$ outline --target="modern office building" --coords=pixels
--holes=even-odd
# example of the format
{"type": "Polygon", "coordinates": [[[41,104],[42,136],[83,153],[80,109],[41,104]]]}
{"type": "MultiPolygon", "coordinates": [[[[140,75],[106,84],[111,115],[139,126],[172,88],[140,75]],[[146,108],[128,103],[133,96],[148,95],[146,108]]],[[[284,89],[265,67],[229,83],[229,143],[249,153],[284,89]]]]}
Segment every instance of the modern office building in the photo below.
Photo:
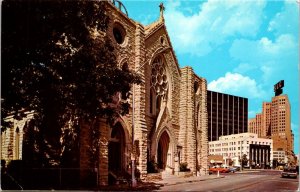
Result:
{"type": "Polygon", "coordinates": [[[230,161],[232,161],[232,165],[240,165],[240,160],[243,155],[247,155],[248,162],[248,166],[258,167],[262,168],[266,168],[271,166],[273,158],[273,143],[272,139],[268,139],[260,138],[256,134],[252,133],[242,133],[240,134],[234,134],[226,136],[221,136],[218,141],[213,141],[209,142],[209,155],[222,155],[225,163],[228,167],[230,161]]]}
{"type": "Polygon", "coordinates": [[[243,133],[248,131],[248,124],[247,126],[248,118],[248,99],[246,98],[216,92],[207,90],[207,102],[208,124],[208,141],[216,141],[221,136],[243,133]]]}
{"type": "Polygon", "coordinates": [[[274,151],[284,151],[285,155],[286,155],[285,159],[288,159],[286,163],[291,163],[293,154],[294,144],[294,136],[291,129],[291,109],[288,97],[287,95],[279,95],[273,97],[271,102],[264,102],[262,108],[263,108],[262,113],[256,115],[256,117],[252,119],[249,119],[248,125],[249,129],[249,132],[258,134],[259,137],[265,138],[269,138],[273,139],[273,143],[274,151]]]}

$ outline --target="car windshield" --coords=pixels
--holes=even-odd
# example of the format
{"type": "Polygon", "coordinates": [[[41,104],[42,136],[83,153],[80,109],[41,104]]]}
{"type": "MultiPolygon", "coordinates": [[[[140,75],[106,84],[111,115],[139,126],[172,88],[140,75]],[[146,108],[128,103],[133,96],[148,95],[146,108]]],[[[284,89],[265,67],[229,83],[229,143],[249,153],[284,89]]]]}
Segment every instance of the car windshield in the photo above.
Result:
{"type": "Polygon", "coordinates": [[[296,169],[294,168],[286,168],[285,167],[284,172],[296,172],[296,169]]]}

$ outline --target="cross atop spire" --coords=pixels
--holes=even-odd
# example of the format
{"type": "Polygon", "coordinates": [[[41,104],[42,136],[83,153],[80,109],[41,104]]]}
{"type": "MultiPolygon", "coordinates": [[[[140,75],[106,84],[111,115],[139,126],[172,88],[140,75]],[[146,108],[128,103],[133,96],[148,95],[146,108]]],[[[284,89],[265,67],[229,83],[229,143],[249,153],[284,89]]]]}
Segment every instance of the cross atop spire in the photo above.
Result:
{"type": "Polygon", "coordinates": [[[161,2],[159,6],[160,8],[160,12],[162,13],[165,9],[165,8],[162,2],[161,2]]]}
{"type": "Polygon", "coordinates": [[[163,21],[164,21],[164,18],[163,13],[165,9],[165,8],[162,2],[161,2],[159,6],[160,8],[160,20],[163,21]]]}

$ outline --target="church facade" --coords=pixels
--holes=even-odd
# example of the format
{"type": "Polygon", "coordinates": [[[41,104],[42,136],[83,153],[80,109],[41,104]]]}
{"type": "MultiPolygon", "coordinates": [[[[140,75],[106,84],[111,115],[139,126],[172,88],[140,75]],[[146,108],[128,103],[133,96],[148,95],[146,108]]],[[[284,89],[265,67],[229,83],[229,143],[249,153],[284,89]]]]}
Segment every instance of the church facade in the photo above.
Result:
{"type": "MultiPolygon", "coordinates": [[[[107,2],[106,7],[110,20],[108,29],[105,35],[110,37],[115,48],[117,60],[120,67],[126,66],[140,75],[142,83],[138,85],[133,85],[131,92],[129,114],[118,118],[113,126],[109,126],[104,119],[100,118],[96,125],[99,130],[99,153],[97,165],[91,165],[91,157],[90,148],[92,139],[91,132],[87,125],[83,125],[80,129],[80,137],[79,166],[82,171],[80,177],[84,179],[84,171],[96,168],[98,175],[98,185],[108,185],[109,175],[118,175],[126,172],[130,173],[133,160],[139,173],[140,180],[146,179],[150,172],[150,166],[155,165],[159,172],[163,174],[178,175],[180,170],[180,165],[185,165],[193,175],[201,175],[208,174],[208,140],[207,131],[208,127],[207,104],[207,83],[205,79],[196,75],[191,67],[180,68],[167,31],[163,15],[164,7],[160,4],[160,15],[157,21],[147,26],[141,24],[131,19],[112,2],[107,2]]],[[[23,138],[26,122],[31,119],[34,113],[30,112],[25,120],[14,122],[14,129],[10,129],[1,134],[2,138],[1,145],[1,159],[8,161],[22,159],[23,138]]]]}
{"type": "MultiPolygon", "coordinates": [[[[129,171],[132,160],[135,160],[136,167],[139,171],[141,180],[147,178],[150,163],[155,164],[163,174],[178,174],[180,165],[185,163],[194,175],[208,174],[207,105],[207,83],[205,79],[196,75],[191,67],[180,68],[169,37],[167,31],[163,15],[164,7],[160,4],[160,16],[157,21],[147,26],[141,24],[131,19],[112,3],[107,3],[107,9],[110,19],[109,26],[106,35],[111,38],[117,53],[117,60],[120,66],[125,66],[139,74],[143,83],[133,86],[129,102],[131,106],[129,114],[124,116],[120,116],[112,128],[103,120],[99,120],[100,141],[99,152],[99,185],[107,185],[109,174],[116,174],[121,171],[129,171]]],[[[90,168],[88,162],[89,156],[87,152],[90,140],[88,129],[82,127],[80,143],[80,169],[90,168]]]]}

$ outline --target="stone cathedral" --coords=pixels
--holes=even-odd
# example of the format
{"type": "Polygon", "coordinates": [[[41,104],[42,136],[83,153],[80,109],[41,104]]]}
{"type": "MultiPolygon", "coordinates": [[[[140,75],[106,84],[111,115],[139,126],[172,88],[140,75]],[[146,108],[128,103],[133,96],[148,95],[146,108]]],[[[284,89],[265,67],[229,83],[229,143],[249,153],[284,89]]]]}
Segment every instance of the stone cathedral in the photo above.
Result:
{"type": "MultiPolygon", "coordinates": [[[[167,31],[163,14],[164,8],[162,3],[160,7],[160,14],[157,21],[147,26],[141,24],[129,18],[126,9],[119,0],[106,3],[107,12],[110,18],[109,26],[106,35],[111,38],[117,53],[117,60],[120,67],[125,66],[139,74],[142,80],[141,84],[132,86],[131,97],[128,101],[131,105],[129,114],[118,118],[113,127],[109,126],[104,119],[100,119],[97,125],[100,131],[99,162],[97,168],[99,185],[107,185],[110,175],[115,175],[119,172],[130,173],[131,160],[135,160],[136,168],[139,172],[140,179],[147,179],[150,162],[154,163],[163,175],[179,175],[179,166],[184,163],[194,176],[208,174],[208,170],[207,103],[207,83],[205,79],[196,75],[191,67],[180,68],[167,31]]],[[[2,134],[1,151],[2,159],[9,160],[22,159],[23,120],[16,130],[10,129],[2,134]]],[[[91,169],[89,148],[91,139],[89,127],[81,127],[80,134],[80,170],[85,170],[91,169]]],[[[84,177],[83,171],[80,177],[84,177]]]]}
{"type": "MultiPolygon", "coordinates": [[[[121,171],[128,171],[132,158],[136,161],[136,167],[139,171],[141,179],[147,179],[147,164],[154,161],[162,174],[178,174],[180,163],[186,163],[188,168],[195,175],[207,174],[208,164],[207,117],[206,101],[207,89],[207,83],[205,79],[196,75],[191,67],[180,68],[167,31],[163,14],[164,8],[162,3],[160,7],[160,15],[158,20],[148,26],[144,26],[128,17],[125,7],[119,2],[116,6],[113,2],[106,4],[110,19],[109,27],[106,34],[112,39],[117,52],[117,59],[120,67],[127,65],[129,69],[137,72],[142,78],[142,83],[132,87],[131,108],[130,113],[125,116],[120,116],[113,127],[109,127],[104,120],[99,122],[100,136],[99,179],[99,184],[107,185],[109,175],[121,171]]],[[[85,129],[81,129],[80,169],[88,168],[88,155],[86,147],[89,141],[85,129]]]]}

